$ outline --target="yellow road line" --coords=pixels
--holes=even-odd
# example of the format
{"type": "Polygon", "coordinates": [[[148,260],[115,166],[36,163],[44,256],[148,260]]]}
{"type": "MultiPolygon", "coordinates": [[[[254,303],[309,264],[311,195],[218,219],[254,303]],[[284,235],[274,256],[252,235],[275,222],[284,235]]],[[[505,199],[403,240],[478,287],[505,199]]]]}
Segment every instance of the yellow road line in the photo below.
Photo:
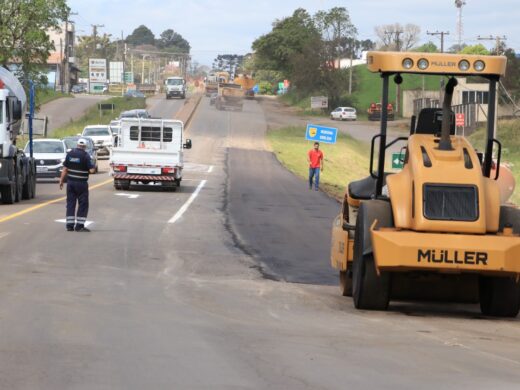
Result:
{"type": "MultiPolygon", "coordinates": [[[[2,223],[13,219],[31,212],[47,206],[64,200],[66,199],[66,195],[58,198],[38,204],[20,211],[9,215],[2,218],[0,218],[0,223],[2,223]]],[[[90,187],[90,191],[100,187],[113,182],[113,179],[110,179],[103,182],[97,184],[90,187]]]]}

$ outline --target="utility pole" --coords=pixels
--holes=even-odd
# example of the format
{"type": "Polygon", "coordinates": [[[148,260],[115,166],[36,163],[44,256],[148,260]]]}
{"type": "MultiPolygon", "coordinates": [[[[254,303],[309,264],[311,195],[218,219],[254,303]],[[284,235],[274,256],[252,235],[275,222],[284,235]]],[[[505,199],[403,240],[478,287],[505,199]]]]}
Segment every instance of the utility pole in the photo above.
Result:
{"type": "Polygon", "coordinates": [[[432,32],[427,31],[427,35],[436,36],[436,35],[440,35],[441,47],[441,53],[444,53],[444,36],[450,34],[449,31],[440,31],[436,30],[438,31],[432,32]]]}
{"type": "Polygon", "coordinates": [[[91,25],[93,29],[93,48],[93,52],[95,55],[97,48],[97,29],[99,28],[103,28],[104,26],[105,25],[94,24],[92,25],[91,25]]]}
{"type": "Polygon", "coordinates": [[[478,36],[477,38],[478,40],[482,40],[495,41],[495,47],[496,55],[500,55],[501,53],[501,45],[502,41],[508,40],[506,36],[494,36],[490,35],[489,37],[484,37],[478,36]]]}
{"type": "Polygon", "coordinates": [[[70,89],[69,61],[70,56],[72,47],[75,41],[70,42],[69,35],[69,23],[74,23],[68,19],[73,15],[77,15],[77,13],[71,12],[68,9],[65,21],[65,29],[64,52],[64,58],[65,60],[63,66],[63,76],[62,93],[64,88],[66,90],[63,92],[69,93],[70,89]]]}
{"type": "MultiPolygon", "coordinates": [[[[384,31],[385,35],[392,37],[392,35],[395,35],[395,47],[396,51],[401,51],[401,46],[400,35],[404,33],[404,31],[400,30],[397,30],[393,31],[384,31]]],[[[395,111],[399,116],[400,108],[400,94],[401,96],[400,88],[400,84],[396,84],[396,100],[395,105],[396,109],[395,111]]]]}

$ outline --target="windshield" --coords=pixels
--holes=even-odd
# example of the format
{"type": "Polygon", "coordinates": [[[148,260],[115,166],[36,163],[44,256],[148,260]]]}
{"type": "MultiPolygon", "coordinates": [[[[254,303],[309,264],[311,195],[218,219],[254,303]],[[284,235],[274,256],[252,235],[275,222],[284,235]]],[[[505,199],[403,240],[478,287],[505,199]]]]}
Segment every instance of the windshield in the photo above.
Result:
{"type": "MultiPolygon", "coordinates": [[[[65,151],[64,145],[63,142],[59,141],[39,141],[33,143],[33,152],[36,153],[64,153],[65,151]]],[[[29,144],[27,144],[25,149],[29,151],[29,144]]]]}
{"type": "Polygon", "coordinates": [[[125,112],[121,114],[121,118],[137,118],[138,116],[137,112],[125,112]]]}
{"type": "Polygon", "coordinates": [[[109,136],[111,135],[109,129],[107,128],[86,128],[85,130],[84,128],[83,135],[86,136],[109,136]]]}
{"type": "MultiPolygon", "coordinates": [[[[77,141],[80,139],[78,138],[66,138],[63,140],[66,146],[67,150],[70,149],[76,148],[77,146],[77,141]]],[[[87,151],[93,150],[92,149],[92,144],[87,138],[87,151]]]]}
{"type": "Polygon", "coordinates": [[[183,80],[181,79],[168,79],[167,82],[168,85],[183,85],[183,80]]]}

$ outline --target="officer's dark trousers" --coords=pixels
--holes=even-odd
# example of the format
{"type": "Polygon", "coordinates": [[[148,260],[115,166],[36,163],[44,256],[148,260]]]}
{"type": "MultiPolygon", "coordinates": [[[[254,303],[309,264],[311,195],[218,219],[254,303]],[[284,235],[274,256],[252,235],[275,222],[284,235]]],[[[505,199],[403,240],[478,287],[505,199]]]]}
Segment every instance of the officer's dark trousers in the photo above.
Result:
{"type": "Polygon", "coordinates": [[[67,195],[66,220],[67,228],[76,227],[76,229],[83,228],[87,218],[89,204],[89,195],[88,182],[84,181],[74,181],[69,179],[67,185],[67,195]],[[76,212],[76,204],[78,204],[77,213],[76,212]]]}

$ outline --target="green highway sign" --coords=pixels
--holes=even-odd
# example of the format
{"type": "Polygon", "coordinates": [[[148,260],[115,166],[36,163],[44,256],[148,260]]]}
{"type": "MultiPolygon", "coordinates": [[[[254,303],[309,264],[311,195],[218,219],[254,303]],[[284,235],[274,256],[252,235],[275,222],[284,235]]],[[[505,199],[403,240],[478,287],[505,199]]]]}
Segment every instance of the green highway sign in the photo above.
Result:
{"type": "Polygon", "coordinates": [[[127,83],[133,83],[134,81],[134,76],[133,72],[125,72],[124,75],[124,82],[127,83]]]}
{"type": "Polygon", "coordinates": [[[392,169],[402,169],[404,165],[405,155],[405,153],[392,153],[392,169]]]}

